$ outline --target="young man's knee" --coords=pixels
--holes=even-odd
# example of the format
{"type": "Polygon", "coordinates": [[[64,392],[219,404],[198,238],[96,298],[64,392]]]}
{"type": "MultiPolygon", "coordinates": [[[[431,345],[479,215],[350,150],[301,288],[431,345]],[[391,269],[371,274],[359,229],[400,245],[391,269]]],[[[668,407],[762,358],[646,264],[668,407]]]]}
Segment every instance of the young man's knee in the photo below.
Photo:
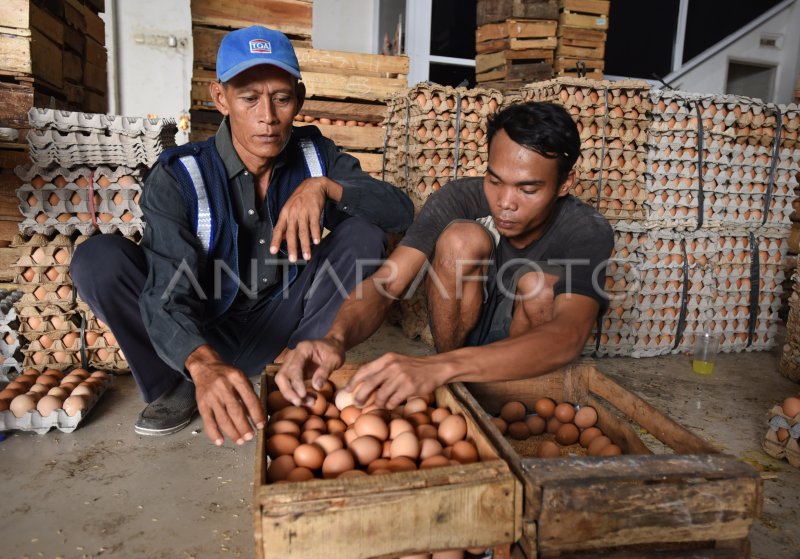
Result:
{"type": "Polygon", "coordinates": [[[438,237],[435,248],[435,254],[449,259],[460,258],[468,260],[475,260],[488,259],[492,252],[493,247],[491,238],[481,225],[473,222],[457,221],[450,223],[438,237]]]}
{"type": "Polygon", "coordinates": [[[518,281],[515,295],[516,301],[515,307],[523,312],[529,322],[533,321],[537,325],[552,318],[555,298],[554,287],[559,278],[542,272],[530,272],[521,276],[518,281]]]}

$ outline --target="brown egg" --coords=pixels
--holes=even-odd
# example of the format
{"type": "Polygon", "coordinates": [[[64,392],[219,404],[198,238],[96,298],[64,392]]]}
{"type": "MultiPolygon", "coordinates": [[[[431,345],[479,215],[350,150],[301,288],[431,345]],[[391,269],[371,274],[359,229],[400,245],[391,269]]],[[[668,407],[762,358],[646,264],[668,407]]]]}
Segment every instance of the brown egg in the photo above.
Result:
{"type": "Polygon", "coordinates": [[[45,395],[38,401],[36,408],[43,417],[50,416],[55,410],[63,408],[63,399],[50,395],[45,395]]]}
{"type": "Polygon", "coordinates": [[[312,415],[303,423],[302,430],[316,430],[324,433],[327,429],[326,421],[317,415],[312,415]]]}
{"type": "Polygon", "coordinates": [[[69,396],[69,392],[59,385],[50,389],[47,393],[47,395],[51,395],[61,399],[62,401],[69,396]]]}
{"type": "Polygon", "coordinates": [[[268,438],[266,443],[267,453],[272,459],[282,455],[293,454],[295,449],[300,445],[298,438],[289,434],[283,433],[278,433],[268,438]]]}
{"type": "Polygon", "coordinates": [[[0,400],[10,401],[20,394],[27,392],[27,388],[20,386],[13,388],[9,388],[7,387],[0,392],[0,400]]]}
{"type": "Polygon", "coordinates": [[[310,429],[312,430],[306,430],[301,433],[300,438],[300,442],[306,444],[310,444],[315,442],[317,438],[323,434],[321,431],[310,429]]]}
{"type": "Polygon", "coordinates": [[[599,451],[599,456],[617,456],[622,454],[621,448],[617,445],[612,443],[605,446],[599,451]]]}
{"type": "Polygon", "coordinates": [[[289,420],[294,421],[301,425],[308,419],[309,415],[308,411],[305,408],[291,405],[280,410],[272,415],[272,419],[276,420],[289,420]]]}
{"type": "Polygon", "coordinates": [[[332,434],[322,434],[313,442],[318,446],[322,448],[326,454],[326,455],[343,448],[343,443],[341,439],[337,436],[332,434]]]}
{"type": "Polygon", "coordinates": [[[362,414],[361,410],[354,405],[350,405],[341,410],[340,418],[345,424],[349,426],[354,424],[355,422],[362,414]]]}
{"type": "Polygon", "coordinates": [[[385,475],[390,474],[393,472],[387,468],[378,468],[374,470],[370,472],[369,471],[370,475],[385,475]]]}
{"type": "Polygon", "coordinates": [[[587,448],[589,456],[597,456],[607,445],[611,444],[611,440],[605,435],[602,435],[597,437],[591,442],[587,448]]]}
{"type": "Polygon", "coordinates": [[[314,402],[310,406],[304,405],[303,407],[307,409],[310,413],[315,415],[320,416],[327,410],[328,404],[327,400],[323,395],[313,391],[309,391],[307,397],[310,398],[314,397],[314,402]]]}
{"type": "Polygon", "coordinates": [[[441,455],[443,448],[441,444],[438,440],[431,438],[420,439],[420,449],[419,456],[420,460],[424,460],[432,456],[441,455]]]}
{"type": "Polygon", "coordinates": [[[324,380],[322,387],[317,392],[323,395],[330,404],[334,395],[336,388],[333,383],[329,380],[324,380]]]}
{"type": "Polygon", "coordinates": [[[78,383],[68,382],[63,382],[58,386],[68,392],[71,392],[76,387],[78,383]]]}
{"type": "Polygon", "coordinates": [[[333,403],[329,403],[327,408],[324,414],[323,414],[325,418],[339,418],[340,414],[339,410],[333,403]]]}
{"type": "Polygon", "coordinates": [[[294,460],[297,466],[309,468],[311,470],[319,469],[322,465],[325,458],[325,453],[322,448],[314,444],[300,444],[295,449],[293,453],[294,460]]]}
{"type": "Polygon", "coordinates": [[[334,397],[334,402],[336,407],[341,411],[345,408],[349,406],[353,405],[353,394],[354,393],[342,390],[339,390],[334,397]]]}
{"type": "Polygon", "coordinates": [[[511,423],[524,420],[527,414],[527,410],[524,404],[518,401],[507,402],[501,409],[499,416],[508,423],[511,423]]]}
{"type": "Polygon", "coordinates": [[[347,429],[347,425],[340,419],[336,418],[332,418],[327,420],[326,424],[327,428],[327,432],[332,434],[335,433],[344,433],[347,429]]]}
{"type": "Polygon", "coordinates": [[[71,395],[78,396],[85,396],[89,400],[93,399],[97,393],[94,387],[84,382],[77,386],[71,393],[71,395]]]}
{"type": "Polygon", "coordinates": [[[431,555],[431,559],[463,559],[464,551],[460,549],[455,549],[449,550],[435,552],[431,555]]]}
{"type": "Polygon", "coordinates": [[[546,429],[546,420],[541,417],[537,415],[531,415],[526,418],[525,422],[529,430],[531,435],[538,435],[544,433],[546,429]]]}
{"type": "Polygon", "coordinates": [[[465,440],[454,442],[451,453],[453,458],[462,464],[470,464],[478,461],[478,453],[474,444],[465,440]]]}
{"type": "Polygon", "coordinates": [[[301,432],[301,428],[296,422],[288,420],[278,420],[276,421],[271,421],[268,426],[266,432],[267,436],[271,436],[275,434],[284,433],[298,437],[301,432]]]}
{"type": "Polygon", "coordinates": [[[581,432],[579,440],[582,447],[587,448],[594,439],[598,437],[603,435],[602,431],[596,427],[590,427],[581,432]]]}
{"type": "Polygon", "coordinates": [[[292,482],[300,482],[309,480],[314,479],[314,475],[312,471],[307,468],[303,467],[299,467],[290,471],[286,478],[287,481],[292,482]]]}
{"type": "Polygon", "coordinates": [[[597,422],[597,412],[592,406],[583,406],[576,412],[574,421],[577,426],[582,429],[586,429],[591,427],[597,422]]]}
{"type": "Polygon", "coordinates": [[[555,443],[549,440],[545,440],[539,445],[538,452],[538,456],[541,458],[555,458],[561,455],[559,446],[555,443]]]}
{"type": "Polygon", "coordinates": [[[402,433],[407,432],[416,433],[413,425],[405,419],[398,418],[392,420],[389,425],[389,432],[390,430],[389,438],[393,440],[402,433]]]}
{"type": "Polygon", "coordinates": [[[399,456],[389,460],[388,469],[393,472],[411,471],[415,471],[417,469],[416,464],[413,460],[407,457],[403,456],[399,456]]]}
{"type": "Polygon", "coordinates": [[[381,441],[369,435],[365,435],[357,438],[348,445],[348,449],[352,452],[358,464],[366,466],[381,456],[383,447],[381,441]]]}
{"type": "Polygon", "coordinates": [[[555,416],[548,418],[546,428],[546,432],[550,434],[555,434],[558,430],[562,424],[555,416]]]}
{"type": "Polygon", "coordinates": [[[512,423],[508,425],[508,432],[509,436],[515,439],[519,440],[523,440],[528,438],[531,434],[526,422],[522,421],[518,421],[512,423]]]}
{"type": "Polygon", "coordinates": [[[431,422],[430,416],[425,412],[416,412],[406,416],[406,419],[415,427],[422,425],[430,424],[431,422]]]}
{"type": "Polygon", "coordinates": [[[500,432],[502,434],[506,434],[508,427],[506,421],[499,417],[491,417],[492,421],[500,432]]]}
{"type": "Polygon", "coordinates": [[[552,399],[544,397],[537,400],[534,404],[534,410],[537,415],[545,419],[548,419],[552,417],[555,411],[556,404],[552,399]]]}
{"type": "Polygon", "coordinates": [[[467,427],[466,420],[460,415],[450,415],[440,423],[438,430],[439,439],[443,444],[448,446],[451,445],[457,441],[465,438],[467,433],[467,427]]]}
{"type": "Polygon", "coordinates": [[[268,394],[267,399],[267,409],[270,414],[273,414],[287,407],[292,405],[282,394],[279,390],[273,390],[268,394]]]}
{"type": "Polygon", "coordinates": [[[417,436],[420,440],[425,439],[438,439],[438,430],[435,425],[429,424],[423,424],[416,427],[416,432],[417,436]]]}
{"type": "Polygon", "coordinates": [[[344,471],[352,470],[355,466],[355,461],[353,455],[346,449],[338,449],[327,455],[324,460],[322,467],[323,477],[326,479],[332,479],[337,477],[344,471]]]}
{"type": "Polygon", "coordinates": [[[555,408],[554,413],[554,417],[563,423],[569,423],[574,419],[575,415],[575,411],[574,407],[570,404],[566,402],[563,402],[558,404],[555,408]]]}
{"type": "Polygon", "coordinates": [[[389,435],[389,428],[380,416],[369,413],[359,415],[352,426],[359,437],[366,436],[370,436],[381,442],[388,439],[389,435]]]}
{"type": "Polygon", "coordinates": [[[389,459],[385,458],[379,458],[372,461],[367,467],[367,471],[369,474],[373,474],[375,470],[384,469],[388,470],[389,459]]]}
{"type": "Polygon", "coordinates": [[[383,458],[389,459],[391,456],[391,446],[392,440],[388,440],[383,442],[383,448],[381,456],[383,458]]]}
{"type": "Polygon", "coordinates": [[[796,397],[787,397],[782,404],[783,413],[788,417],[793,418],[799,414],[800,414],[800,398],[796,397]]]}
{"type": "Polygon", "coordinates": [[[390,458],[405,457],[415,460],[419,457],[420,449],[420,445],[419,441],[414,433],[402,433],[392,441],[390,452],[390,458]]]}
{"type": "Polygon", "coordinates": [[[408,417],[409,416],[416,413],[423,413],[427,411],[428,403],[424,399],[420,398],[411,398],[405,403],[403,414],[408,417]]]}
{"type": "Polygon", "coordinates": [[[71,417],[75,416],[80,412],[86,411],[88,407],[88,402],[86,398],[82,396],[74,396],[70,395],[63,403],[63,408],[66,414],[71,417]]]}
{"type": "Polygon", "coordinates": [[[776,432],[776,436],[779,442],[782,442],[789,438],[790,432],[785,428],[778,428],[776,432]]]}
{"type": "Polygon", "coordinates": [[[427,469],[441,467],[445,467],[450,465],[450,460],[440,454],[425,458],[420,464],[420,469],[427,469]]]}
{"type": "Polygon", "coordinates": [[[348,446],[357,438],[358,438],[358,434],[356,433],[354,429],[349,429],[343,433],[344,437],[345,444],[348,446]]]}
{"type": "Polygon", "coordinates": [[[431,423],[438,426],[447,416],[451,415],[449,409],[445,408],[435,408],[431,413],[431,423]]]}
{"type": "Polygon", "coordinates": [[[292,470],[296,468],[296,466],[292,455],[286,454],[287,455],[282,455],[270,461],[269,466],[266,473],[266,477],[269,482],[276,482],[286,479],[292,470]]]}
{"type": "Polygon", "coordinates": [[[559,427],[559,428],[555,435],[556,441],[560,444],[567,446],[577,443],[580,435],[578,427],[571,423],[566,423],[559,427]]]}
{"type": "Polygon", "coordinates": [[[29,412],[36,409],[37,402],[38,400],[35,395],[29,393],[17,395],[10,403],[8,408],[16,418],[20,418],[29,412]]]}
{"type": "Polygon", "coordinates": [[[75,368],[75,369],[70,370],[69,375],[77,376],[84,380],[90,377],[91,373],[87,370],[82,368],[75,368]]]}

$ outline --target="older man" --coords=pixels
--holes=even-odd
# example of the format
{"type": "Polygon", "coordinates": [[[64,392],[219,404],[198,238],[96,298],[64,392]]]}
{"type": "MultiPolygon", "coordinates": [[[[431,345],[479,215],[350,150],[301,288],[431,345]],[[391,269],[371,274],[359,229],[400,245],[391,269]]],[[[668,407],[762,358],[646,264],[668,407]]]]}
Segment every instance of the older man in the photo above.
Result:
{"type": "Polygon", "coordinates": [[[306,94],[294,49],[284,34],[257,25],[228,33],[219,47],[216,81],[209,87],[217,108],[225,117],[215,137],[164,152],[146,180],[141,205],[147,225],[140,246],[115,235],[99,235],[78,247],[70,269],[79,294],[116,335],[147,405],[134,425],[137,434],[168,435],[186,426],[198,408],[209,439],[222,445],[225,435],[240,444],[253,438],[253,426],[264,427],[264,412],[247,376],[256,374],[285,349],[325,334],[348,291],[374,270],[385,249],[385,232],[402,232],[412,221],[413,205],[397,188],[367,176],[353,157],[342,153],[314,127],[292,127],[306,94]]]}

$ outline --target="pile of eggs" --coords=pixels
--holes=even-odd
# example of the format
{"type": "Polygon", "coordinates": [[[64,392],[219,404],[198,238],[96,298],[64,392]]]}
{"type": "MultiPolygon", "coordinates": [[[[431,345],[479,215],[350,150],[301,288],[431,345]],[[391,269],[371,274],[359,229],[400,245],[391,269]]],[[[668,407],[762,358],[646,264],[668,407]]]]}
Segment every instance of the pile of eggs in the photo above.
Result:
{"type": "Polygon", "coordinates": [[[431,408],[432,396],[410,398],[401,406],[391,411],[380,408],[369,402],[362,408],[355,406],[352,393],[337,389],[328,381],[320,391],[308,391],[315,400],[311,406],[293,406],[276,390],[270,393],[267,401],[270,418],[266,431],[266,449],[271,461],[266,475],[269,482],[303,481],[315,478],[331,479],[356,477],[472,463],[479,460],[477,448],[467,437],[467,423],[464,417],[442,407],[431,408]]]}
{"type": "MultiPolygon", "coordinates": [[[[800,395],[796,396],[790,396],[784,399],[780,407],[780,412],[785,416],[791,420],[795,420],[800,421],[800,395]]],[[[783,442],[790,438],[790,430],[783,427],[777,429],[776,435],[779,442],[783,442]]]]}
{"type": "Polygon", "coordinates": [[[6,386],[0,393],[0,412],[9,411],[18,419],[30,412],[37,412],[43,417],[47,417],[62,408],[68,416],[73,417],[80,412],[86,412],[105,389],[111,380],[108,374],[102,371],[90,372],[80,367],[65,373],[55,369],[47,369],[42,372],[32,369],[27,369],[6,386]]]}
{"type": "Polygon", "coordinates": [[[510,401],[502,406],[499,417],[492,417],[493,422],[502,434],[517,440],[526,440],[530,437],[542,437],[536,452],[539,458],[554,458],[571,452],[564,448],[579,444],[591,456],[615,456],[623,454],[621,448],[617,445],[596,426],[598,417],[595,409],[590,406],[575,406],[568,402],[557,402],[547,396],[535,400],[532,414],[523,402],[510,401]]]}

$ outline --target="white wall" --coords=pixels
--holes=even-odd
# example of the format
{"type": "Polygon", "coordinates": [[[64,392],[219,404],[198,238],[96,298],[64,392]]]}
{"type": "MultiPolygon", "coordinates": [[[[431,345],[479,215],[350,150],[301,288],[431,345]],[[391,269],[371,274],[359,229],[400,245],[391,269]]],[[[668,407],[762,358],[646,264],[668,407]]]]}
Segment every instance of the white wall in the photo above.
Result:
{"type": "MultiPolygon", "coordinates": [[[[130,116],[146,116],[151,114],[161,117],[171,117],[179,121],[181,116],[189,113],[193,54],[191,27],[190,0],[106,0],[106,11],[103,17],[106,23],[106,38],[109,60],[109,112],[130,116]]],[[[178,134],[177,142],[182,143],[189,138],[184,131],[178,134]]]]}
{"type": "Polygon", "coordinates": [[[379,50],[378,33],[379,0],[313,0],[312,37],[313,47],[319,49],[378,54],[379,50]]]}
{"type": "Polygon", "coordinates": [[[720,94],[725,93],[728,65],[729,61],[771,65],[776,66],[776,82],[773,89],[773,98],[765,101],[788,103],[792,101],[800,58],[800,2],[795,1],[790,7],[775,15],[753,31],[735,41],[731,45],[690,70],[678,73],[677,77],[669,76],[665,79],[678,89],[691,92],[720,94]],[[760,37],[765,34],[779,36],[777,48],[760,46],[760,37]]]}

